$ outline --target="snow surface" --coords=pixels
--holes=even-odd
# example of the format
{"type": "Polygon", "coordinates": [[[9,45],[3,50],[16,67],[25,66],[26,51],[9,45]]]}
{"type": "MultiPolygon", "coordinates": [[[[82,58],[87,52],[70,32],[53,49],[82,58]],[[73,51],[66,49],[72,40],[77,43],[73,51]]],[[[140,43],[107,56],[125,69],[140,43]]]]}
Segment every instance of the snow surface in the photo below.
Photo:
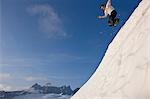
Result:
{"type": "Polygon", "coordinates": [[[96,71],[90,79],[83,86],[71,99],[150,99],[150,0],[142,0],[141,2],[124,26],[121,29],[113,41],[109,46],[104,58],[96,71]]]}
{"type": "Polygon", "coordinates": [[[42,94],[27,94],[29,95],[18,96],[12,99],[70,99],[70,96],[66,95],[52,94],[44,94],[46,95],[42,94]]]}

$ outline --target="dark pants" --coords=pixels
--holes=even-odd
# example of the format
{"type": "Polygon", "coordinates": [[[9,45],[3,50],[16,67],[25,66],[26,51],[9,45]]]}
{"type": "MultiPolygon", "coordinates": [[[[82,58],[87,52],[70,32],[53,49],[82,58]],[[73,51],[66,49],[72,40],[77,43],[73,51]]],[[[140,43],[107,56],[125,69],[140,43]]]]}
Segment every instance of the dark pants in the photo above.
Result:
{"type": "Polygon", "coordinates": [[[109,18],[108,23],[112,25],[115,23],[115,19],[117,15],[117,13],[114,9],[111,13],[111,15],[109,15],[109,18]]]}

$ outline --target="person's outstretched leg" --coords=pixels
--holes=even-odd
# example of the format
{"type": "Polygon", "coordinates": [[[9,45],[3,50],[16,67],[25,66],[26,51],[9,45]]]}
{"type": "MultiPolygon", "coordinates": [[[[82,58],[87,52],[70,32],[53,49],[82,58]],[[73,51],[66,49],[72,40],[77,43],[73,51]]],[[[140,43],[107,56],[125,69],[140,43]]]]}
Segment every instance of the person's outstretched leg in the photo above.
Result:
{"type": "Polygon", "coordinates": [[[114,10],[115,11],[112,11],[110,16],[109,17],[108,24],[111,25],[109,24],[114,25],[116,16],[117,14],[118,13],[114,10]]]}
{"type": "Polygon", "coordinates": [[[108,24],[109,26],[113,26],[113,21],[110,19],[109,18],[108,24]]]}

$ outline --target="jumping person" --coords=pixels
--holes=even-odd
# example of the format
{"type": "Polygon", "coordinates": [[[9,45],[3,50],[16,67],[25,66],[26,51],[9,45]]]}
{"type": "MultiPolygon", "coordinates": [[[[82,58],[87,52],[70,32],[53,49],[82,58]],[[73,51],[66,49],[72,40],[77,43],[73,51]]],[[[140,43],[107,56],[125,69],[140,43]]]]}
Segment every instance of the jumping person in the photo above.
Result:
{"type": "Polygon", "coordinates": [[[101,8],[104,12],[104,16],[98,16],[98,18],[102,19],[103,18],[107,18],[107,16],[109,16],[108,25],[111,26],[116,26],[119,22],[119,18],[116,18],[117,14],[117,13],[114,7],[112,6],[111,1],[112,0],[108,0],[106,5],[104,4],[103,4],[100,6],[101,8]]]}

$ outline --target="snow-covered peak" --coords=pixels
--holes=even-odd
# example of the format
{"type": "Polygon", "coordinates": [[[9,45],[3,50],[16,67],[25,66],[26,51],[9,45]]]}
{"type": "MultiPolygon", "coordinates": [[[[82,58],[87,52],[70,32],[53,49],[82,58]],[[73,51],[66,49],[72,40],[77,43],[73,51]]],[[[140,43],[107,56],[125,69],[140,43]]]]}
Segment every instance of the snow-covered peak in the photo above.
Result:
{"type": "Polygon", "coordinates": [[[32,85],[31,89],[32,88],[36,90],[41,89],[42,86],[37,83],[33,84],[35,85],[32,85]]]}
{"type": "Polygon", "coordinates": [[[47,83],[43,86],[49,87],[53,85],[51,83],[47,83]]]}

